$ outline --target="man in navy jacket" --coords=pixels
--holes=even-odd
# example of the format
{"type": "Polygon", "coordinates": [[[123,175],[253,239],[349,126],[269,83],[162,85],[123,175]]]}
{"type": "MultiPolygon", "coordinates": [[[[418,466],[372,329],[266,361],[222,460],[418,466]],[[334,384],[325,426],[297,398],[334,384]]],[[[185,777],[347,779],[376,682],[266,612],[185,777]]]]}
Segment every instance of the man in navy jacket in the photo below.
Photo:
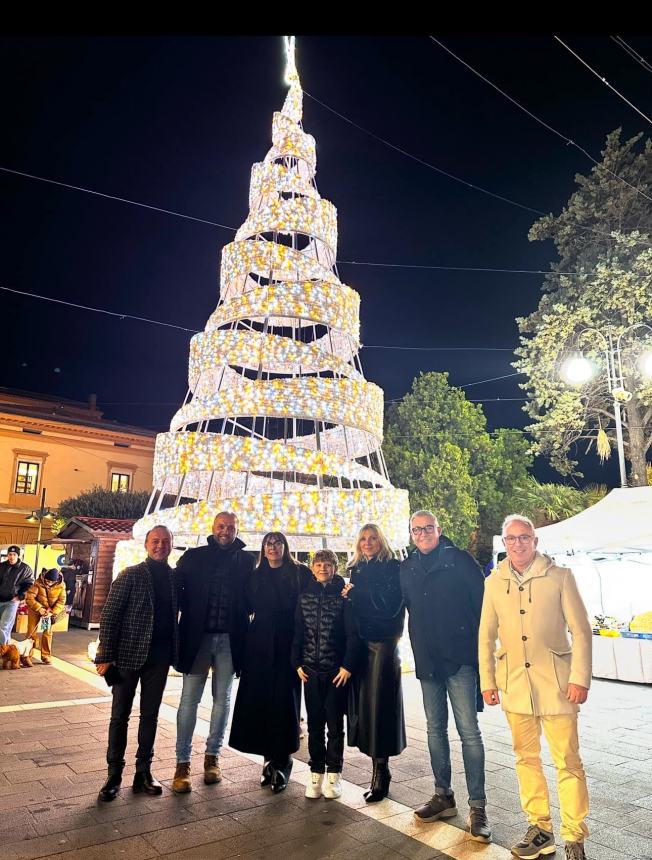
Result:
{"type": "Polygon", "coordinates": [[[206,545],[187,550],[178,562],[175,573],[180,611],[178,668],[183,674],[183,687],[177,717],[176,767],[172,788],[175,793],[191,792],[190,765],[194,730],[196,725],[198,708],[210,670],[212,674],[213,703],[204,761],[204,782],[212,785],[222,779],[219,759],[230,708],[231,690],[234,676],[240,674],[248,622],[248,611],[244,594],[245,586],[254,566],[253,557],[243,549],[245,545],[238,537],[238,520],[235,514],[223,510],[216,516],[206,545]]]}
{"type": "Polygon", "coordinates": [[[450,701],[461,742],[470,808],[470,836],[477,841],[490,842],[491,834],[485,811],[484,748],[477,721],[479,702],[478,657],[478,633],[484,587],[482,571],[471,555],[455,546],[442,532],[436,517],[430,511],[416,511],[410,519],[410,532],[416,548],[401,565],[400,575],[402,592],[409,615],[409,633],[415,658],[417,676],[421,684],[427,723],[428,742],[436,792],[430,801],[414,812],[420,821],[434,821],[455,816],[457,809],[451,785],[451,765],[448,732],[448,701],[450,701]]]}

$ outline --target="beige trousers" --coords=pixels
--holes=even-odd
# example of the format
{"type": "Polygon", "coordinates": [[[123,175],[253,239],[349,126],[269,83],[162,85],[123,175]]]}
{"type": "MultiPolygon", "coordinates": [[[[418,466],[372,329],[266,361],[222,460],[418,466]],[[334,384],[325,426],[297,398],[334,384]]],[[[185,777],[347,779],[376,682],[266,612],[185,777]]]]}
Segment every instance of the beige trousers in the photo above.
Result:
{"type": "Polygon", "coordinates": [[[585,774],[580,756],[577,725],[577,714],[567,714],[548,716],[521,715],[507,712],[506,716],[511,729],[513,746],[516,757],[516,769],[519,782],[521,804],[530,824],[552,833],[553,828],[551,819],[548,789],[542,766],[540,736],[543,728],[553,761],[557,769],[558,792],[562,824],[561,837],[566,842],[583,842],[589,832],[584,821],[589,811],[589,801],[585,774]]]}

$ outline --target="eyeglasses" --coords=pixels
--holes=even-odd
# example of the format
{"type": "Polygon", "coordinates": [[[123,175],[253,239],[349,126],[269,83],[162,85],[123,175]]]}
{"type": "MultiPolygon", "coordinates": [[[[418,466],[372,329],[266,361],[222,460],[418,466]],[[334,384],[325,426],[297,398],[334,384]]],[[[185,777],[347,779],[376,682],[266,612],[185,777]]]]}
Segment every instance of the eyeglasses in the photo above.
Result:
{"type": "Polygon", "coordinates": [[[512,535],[508,535],[503,537],[504,542],[506,545],[513,546],[517,542],[522,545],[529,543],[533,540],[533,535],[527,534],[522,534],[516,536],[512,535]]]}
{"type": "Polygon", "coordinates": [[[269,539],[265,544],[266,547],[279,547],[279,546],[283,547],[285,545],[284,544],[282,540],[274,539],[269,539]]]}
{"type": "Polygon", "coordinates": [[[411,528],[411,531],[414,536],[418,536],[422,534],[433,534],[435,530],[436,526],[431,524],[423,527],[416,526],[411,528]]]}

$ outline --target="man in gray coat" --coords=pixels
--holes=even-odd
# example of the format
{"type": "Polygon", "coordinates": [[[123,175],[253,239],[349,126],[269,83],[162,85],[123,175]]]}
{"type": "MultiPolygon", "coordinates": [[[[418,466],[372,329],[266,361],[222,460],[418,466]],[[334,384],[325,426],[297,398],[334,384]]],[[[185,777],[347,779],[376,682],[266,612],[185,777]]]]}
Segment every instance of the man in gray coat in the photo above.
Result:
{"type": "Polygon", "coordinates": [[[547,784],[540,759],[540,735],[543,728],[558,775],[558,790],[562,823],[561,832],[568,860],[585,860],[583,842],[588,833],[585,822],[589,809],[587,785],[579,750],[577,721],[579,705],[586,701],[591,678],[592,632],[584,605],[571,571],[557,566],[551,558],[538,552],[534,525],[527,517],[512,515],[505,519],[502,531],[507,556],[486,580],[479,635],[479,664],[482,695],[487,706],[501,702],[511,729],[522,806],[530,825],[523,839],[510,850],[515,856],[528,860],[555,853],[555,846],[547,784]]]}

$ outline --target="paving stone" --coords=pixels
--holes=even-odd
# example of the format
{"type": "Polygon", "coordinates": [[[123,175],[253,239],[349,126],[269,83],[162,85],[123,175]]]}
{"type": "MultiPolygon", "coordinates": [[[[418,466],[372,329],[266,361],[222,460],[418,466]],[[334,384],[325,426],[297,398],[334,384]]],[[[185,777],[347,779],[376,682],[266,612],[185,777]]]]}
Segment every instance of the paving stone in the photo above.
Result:
{"type": "Polygon", "coordinates": [[[163,830],[173,826],[183,825],[197,820],[193,808],[183,807],[157,812],[152,812],[136,815],[131,815],[113,822],[114,827],[124,836],[130,836],[144,834],[163,830]]]}
{"type": "MultiPolygon", "coordinates": [[[[589,839],[585,844],[585,852],[588,860],[632,860],[633,855],[623,853],[602,845],[596,843],[589,839]]],[[[648,858],[640,858],[636,857],[635,860],[648,860],[648,858]]]]}
{"type": "Polygon", "coordinates": [[[368,843],[381,841],[387,834],[388,828],[380,822],[372,819],[368,819],[363,821],[349,824],[344,827],[344,831],[349,835],[361,842],[368,843]]]}
{"type": "Polygon", "coordinates": [[[227,815],[214,818],[191,822],[151,833],[144,834],[142,838],[146,840],[159,853],[163,854],[237,835],[248,832],[249,828],[227,815]]]}
{"type": "Polygon", "coordinates": [[[101,758],[97,757],[71,761],[69,768],[78,774],[82,774],[94,771],[102,771],[106,772],[106,759],[103,754],[101,758]]]}
{"type": "MultiPolygon", "coordinates": [[[[54,799],[48,802],[44,801],[38,804],[32,804],[29,808],[30,814],[38,819],[56,818],[62,815],[70,815],[74,813],[92,811],[96,801],[96,795],[90,796],[87,795],[79,797],[70,797],[63,799],[54,799]]],[[[113,805],[122,805],[122,801],[118,798],[113,805]]]]}
{"type": "Polygon", "coordinates": [[[12,809],[29,807],[30,804],[43,802],[54,799],[53,795],[49,792],[38,782],[30,782],[23,785],[17,785],[13,787],[11,793],[0,795],[0,811],[4,815],[8,814],[7,811],[12,809]]]}
{"type": "MultiPolygon", "coordinates": [[[[342,851],[338,851],[325,855],[325,860],[396,860],[397,856],[406,856],[398,854],[396,847],[388,846],[382,843],[361,845],[355,848],[342,851]]],[[[425,856],[433,857],[432,853],[425,856]]]]}
{"type": "Polygon", "coordinates": [[[250,852],[246,856],[248,860],[285,860],[289,857],[296,857],[302,860],[316,860],[316,858],[324,858],[331,857],[335,854],[342,855],[343,853],[347,855],[360,847],[360,843],[341,833],[335,832],[325,835],[307,834],[302,838],[271,846],[265,846],[250,852]]]}
{"type": "Polygon", "coordinates": [[[39,834],[32,820],[31,821],[28,814],[26,818],[15,816],[12,814],[10,818],[0,821],[0,845],[7,843],[31,839],[39,834]]]}
{"type": "Polygon", "coordinates": [[[646,837],[652,839],[652,817],[649,812],[642,811],[634,818],[628,818],[623,824],[625,831],[635,833],[646,837]]]}
{"type": "Polygon", "coordinates": [[[381,843],[397,853],[401,857],[406,857],[412,860],[430,860],[434,858],[446,856],[433,848],[403,834],[391,830],[391,828],[385,828],[388,832],[381,841],[381,843]]]}
{"type": "Polygon", "coordinates": [[[606,825],[595,833],[591,838],[592,844],[599,844],[616,851],[619,851],[632,857],[652,857],[652,839],[630,831],[625,831],[615,827],[606,825]]]}
{"type": "Polygon", "coordinates": [[[65,852],[57,855],[57,860],[147,860],[158,855],[155,849],[140,837],[132,837],[127,839],[117,840],[104,845],[93,846],[65,852]]]}
{"type": "Polygon", "coordinates": [[[40,836],[36,838],[22,841],[16,841],[2,845],[2,854],[3,860],[32,860],[35,858],[47,857],[54,853],[66,851],[70,847],[70,843],[65,834],[62,833],[55,835],[40,836]]]}
{"type": "Polygon", "coordinates": [[[432,795],[432,791],[426,791],[417,789],[410,785],[404,784],[396,784],[392,781],[390,785],[389,796],[391,799],[410,807],[415,807],[423,805],[432,795]]]}
{"type": "Polygon", "coordinates": [[[292,803],[259,806],[255,808],[243,810],[231,815],[234,819],[246,826],[247,830],[258,830],[273,826],[290,821],[307,817],[314,813],[309,809],[301,809],[292,803]]]}
{"type": "Polygon", "coordinates": [[[96,822],[93,816],[90,812],[80,812],[69,815],[59,815],[54,818],[35,819],[33,826],[38,836],[43,836],[57,834],[62,834],[67,831],[90,826],[96,822]]]}

